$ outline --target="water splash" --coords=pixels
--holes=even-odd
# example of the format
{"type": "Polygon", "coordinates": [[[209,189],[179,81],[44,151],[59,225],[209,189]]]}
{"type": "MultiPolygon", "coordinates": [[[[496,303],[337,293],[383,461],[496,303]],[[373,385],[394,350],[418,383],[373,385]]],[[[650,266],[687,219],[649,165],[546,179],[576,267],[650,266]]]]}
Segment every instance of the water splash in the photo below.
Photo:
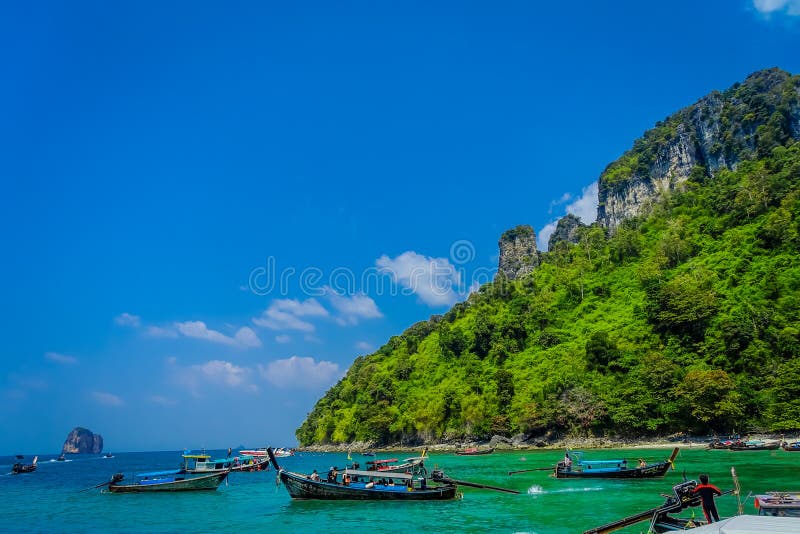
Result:
{"type": "Polygon", "coordinates": [[[562,493],[588,492],[595,491],[600,491],[604,488],[598,487],[585,487],[567,488],[551,490],[545,490],[542,486],[538,485],[534,485],[529,487],[526,494],[533,495],[553,494],[562,493]]]}

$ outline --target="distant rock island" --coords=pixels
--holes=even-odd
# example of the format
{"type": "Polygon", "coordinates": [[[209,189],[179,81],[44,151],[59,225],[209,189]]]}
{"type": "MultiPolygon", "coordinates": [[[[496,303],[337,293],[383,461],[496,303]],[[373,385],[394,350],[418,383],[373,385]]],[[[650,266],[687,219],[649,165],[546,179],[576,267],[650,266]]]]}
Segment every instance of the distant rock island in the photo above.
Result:
{"type": "Polygon", "coordinates": [[[68,435],[62,447],[62,453],[78,454],[83,453],[90,453],[97,454],[102,452],[103,448],[103,437],[99,434],[95,434],[86,428],[76,427],[68,435]]]}

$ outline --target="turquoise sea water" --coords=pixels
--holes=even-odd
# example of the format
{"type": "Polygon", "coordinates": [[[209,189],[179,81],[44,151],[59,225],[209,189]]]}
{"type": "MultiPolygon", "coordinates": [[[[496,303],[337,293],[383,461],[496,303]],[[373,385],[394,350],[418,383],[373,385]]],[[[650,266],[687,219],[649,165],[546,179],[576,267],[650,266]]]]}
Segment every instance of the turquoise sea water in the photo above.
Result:
{"type": "MultiPolygon", "coordinates": [[[[75,455],[67,462],[48,461],[56,457],[40,455],[39,468],[34,474],[7,476],[14,458],[0,456],[0,532],[216,532],[341,532],[351,529],[360,532],[482,532],[575,533],[662,504],[661,496],[682,480],[682,472],[694,479],[703,471],[723,490],[733,487],[729,467],[736,466],[744,494],[781,490],[800,490],[800,454],[781,451],[733,452],[682,448],[674,470],[663,479],[635,481],[555,480],[544,471],[508,476],[507,471],[552,465],[563,457],[563,451],[498,452],[485,456],[466,457],[433,453],[427,467],[439,466],[452,478],[512,488],[522,492],[519,496],[463,487],[463,498],[454,501],[434,502],[348,502],[292,501],[284,487],[276,485],[275,472],[235,473],[215,492],[172,494],[112,494],[98,490],[78,491],[108,480],[114,472],[124,472],[129,479],[131,472],[175,468],[180,460],[180,452],[117,453],[109,460],[92,455],[75,455]]],[[[280,461],[289,470],[310,473],[313,468],[323,473],[331,466],[344,467],[347,454],[325,453],[303,453],[280,461]]],[[[643,456],[649,461],[664,460],[670,450],[599,450],[586,452],[589,459],[628,458],[629,462],[643,456]]],[[[722,517],[735,514],[737,498],[727,495],[717,500],[722,517]]],[[[378,458],[402,458],[418,455],[419,451],[378,454],[378,458]]],[[[627,533],[646,532],[647,523],[622,531],[627,533]]],[[[751,497],[745,504],[745,513],[755,513],[751,497]]],[[[353,452],[353,458],[363,464],[369,458],[353,452]]],[[[225,451],[211,451],[223,457],[225,451]]]]}

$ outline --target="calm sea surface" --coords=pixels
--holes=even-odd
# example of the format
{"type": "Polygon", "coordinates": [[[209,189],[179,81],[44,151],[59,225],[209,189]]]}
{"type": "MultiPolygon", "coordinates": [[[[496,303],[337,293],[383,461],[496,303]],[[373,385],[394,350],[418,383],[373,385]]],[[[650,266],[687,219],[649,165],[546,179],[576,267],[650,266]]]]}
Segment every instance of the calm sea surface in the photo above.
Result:
{"type": "MultiPolygon", "coordinates": [[[[701,471],[709,474],[712,482],[724,490],[733,487],[729,468],[736,466],[744,494],[781,490],[800,490],[800,454],[777,451],[737,452],[682,448],[675,467],[664,479],[636,481],[556,480],[543,471],[507,476],[507,471],[552,465],[563,457],[562,451],[497,452],[488,456],[461,457],[450,454],[432,454],[427,467],[438,465],[449,477],[516,489],[520,496],[463,487],[463,498],[448,502],[348,502],[292,501],[284,487],[276,485],[275,472],[235,473],[215,492],[172,494],[112,494],[98,490],[79,491],[107,480],[118,471],[130,478],[131,472],[175,468],[180,460],[180,452],[117,453],[110,460],[92,455],[75,455],[67,462],[50,461],[54,455],[40,455],[39,468],[34,474],[9,476],[13,457],[0,457],[0,532],[247,532],[343,532],[349,529],[360,532],[482,532],[575,533],[662,504],[664,494],[682,480],[682,473],[695,480],[701,471]]],[[[325,453],[305,453],[281,460],[286,469],[309,473],[315,468],[324,474],[330,466],[344,467],[347,454],[325,453]]],[[[668,457],[670,450],[600,450],[587,452],[588,459],[629,458],[629,462],[641,457],[653,462],[668,457]]],[[[736,510],[736,497],[727,495],[717,500],[721,516],[733,515],[736,510]]],[[[406,458],[419,452],[378,455],[378,458],[406,458]]],[[[623,532],[646,532],[646,522],[623,532]]],[[[746,502],[745,513],[755,513],[751,496],[746,502]]],[[[353,453],[353,458],[363,464],[369,458],[353,453]]],[[[209,451],[223,457],[225,451],[209,451]]]]}

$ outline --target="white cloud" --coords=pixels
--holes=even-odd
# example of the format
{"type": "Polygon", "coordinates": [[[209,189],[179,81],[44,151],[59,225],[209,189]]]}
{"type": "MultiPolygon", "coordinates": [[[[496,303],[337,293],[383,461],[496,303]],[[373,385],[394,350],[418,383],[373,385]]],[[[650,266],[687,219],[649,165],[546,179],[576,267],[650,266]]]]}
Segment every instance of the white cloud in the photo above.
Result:
{"type": "Polygon", "coordinates": [[[141,317],[136,315],[130,314],[126,312],[121,314],[114,318],[115,323],[121,326],[126,326],[130,327],[137,328],[141,325],[141,317]]]}
{"type": "Polygon", "coordinates": [[[566,212],[577,216],[583,224],[590,225],[596,221],[598,204],[598,183],[596,181],[588,186],[583,188],[581,197],[566,206],[566,212]]]}
{"type": "Polygon", "coordinates": [[[115,407],[124,405],[124,403],[122,399],[116,395],[106,392],[95,391],[91,393],[92,398],[99,404],[115,407]]]}
{"type": "Polygon", "coordinates": [[[208,385],[255,393],[258,391],[258,387],[249,380],[253,373],[252,369],[240,366],[228,361],[220,360],[211,360],[201,364],[191,365],[187,367],[179,365],[176,358],[172,357],[167,359],[167,363],[170,367],[173,381],[188,390],[196,397],[200,397],[208,385]]]}
{"type": "Polygon", "coordinates": [[[49,360],[61,364],[70,365],[74,365],[78,363],[78,360],[72,356],[54,352],[48,352],[43,356],[49,360]]]}
{"type": "Polygon", "coordinates": [[[753,4],[757,11],[767,15],[772,13],[785,11],[789,15],[800,15],[800,0],[753,0],[753,4]]]}
{"type": "Polygon", "coordinates": [[[329,313],[316,299],[310,298],[303,301],[288,299],[275,299],[259,318],[253,318],[253,324],[275,330],[296,330],[306,332],[312,332],[316,329],[313,324],[299,317],[327,317],[329,313]]]}
{"type": "Polygon", "coordinates": [[[149,337],[162,338],[175,338],[179,336],[178,332],[174,328],[168,327],[149,326],[145,331],[145,335],[149,337]]]}
{"type": "MultiPolygon", "coordinates": [[[[583,188],[581,196],[574,201],[568,204],[565,209],[565,214],[572,214],[579,218],[583,224],[590,225],[596,221],[598,204],[598,182],[595,182],[583,188]]],[[[537,234],[537,247],[541,250],[547,250],[550,237],[557,227],[557,219],[545,225],[537,234]]],[[[561,200],[572,197],[566,192],[559,201],[554,201],[551,206],[561,203],[561,200]]]]}
{"type": "Polygon", "coordinates": [[[548,250],[548,244],[550,237],[556,229],[557,225],[557,221],[552,221],[546,225],[540,230],[537,233],[537,248],[544,251],[548,250]]]}
{"type": "Polygon", "coordinates": [[[191,367],[196,370],[204,376],[210,382],[217,383],[232,387],[237,387],[244,383],[247,373],[245,368],[235,365],[230,362],[219,360],[212,360],[200,365],[195,365],[191,367]]]}
{"type": "Polygon", "coordinates": [[[291,342],[291,337],[288,335],[279,335],[274,338],[277,343],[284,344],[291,342]]]}
{"type": "Polygon", "coordinates": [[[373,299],[363,294],[359,294],[348,297],[338,294],[326,287],[327,294],[331,304],[340,314],[336,319],[337,323],[341,325],[357,325],[360,319],[364,319],[379,318],[383,316],[373,299]]]}
{"type": "Polygon", "coordinates": [[[355,348],[362,351],[367,352],[371,352],[374,348],[374,346],[368,342],[364,341],[360,341],[355,344],[355,348]]]}
{"type": "Polygon", "coordinates": [[[187,337],[202,339],[213,342],[225,344],[231,346],[247,348],[252,347],[259,347],[262,345],[260,340],[252,329],[248,327],[243,327],[238,330],[233,337],[227,336],[217,331],[209,329],[204,322],[200,321],[186,321],[188,322],[176,323],[174,325],[178,332],[187,337]]]}
{"type": "Polygon", "coordinates": [[[265,366],[259,365],[259,371],[264,378],[275,386],[282,388],[303,388],[312,390],[330,386],[344,374],[337,364],[329,361],[322,361],[316,362],[312,357],[304,357],[292,356],[291,358],[272,361],[265,366]]]}
{"type": "Polygon", "coordinates": [[[422,302],[433,307],[451,305],[458,300],[458,294],[461,284],[461,278],[455,267],[445,258],[434,258],[425,256],[412,251],[407,251],[392,259],[385,255],[376,260],[376,265],[386,273],[390,274],[394,281],[410,292],[416,294],[422,302]]]}
{"type": "Polygon", "coordinates": [[[552,213],[553,209],[558,206],[562,205],[569,201],[572,197],[571,193],[566,192],[557,200],[551,201],[548,211],[548,213],[552,213]]]}

